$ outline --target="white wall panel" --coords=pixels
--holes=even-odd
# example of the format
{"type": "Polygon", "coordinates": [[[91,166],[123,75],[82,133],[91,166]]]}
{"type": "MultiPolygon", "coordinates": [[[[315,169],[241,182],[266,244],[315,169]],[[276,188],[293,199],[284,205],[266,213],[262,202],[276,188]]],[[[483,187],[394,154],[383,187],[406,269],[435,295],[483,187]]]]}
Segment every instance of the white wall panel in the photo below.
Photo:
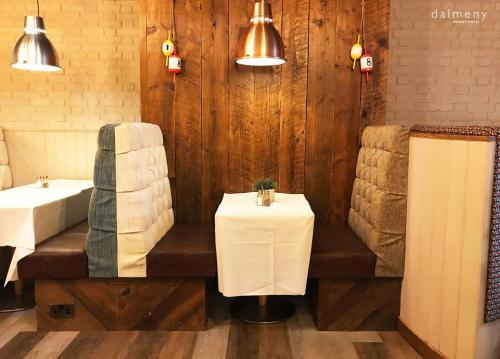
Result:
{"type": "Polygon", "coordinates": [[[14,186],[22,185],[35,182],[37,176],[47,176],[52,179],[58,178],[75,179],[92,179],[94,159],[97,147],[97,131],[34,131],[8,130],[4,132],[9,155],[13,178],[14,186]]]}
{"type": "Polygon", "coordinates": [[[500,356],[500,321],[488,324],[483,323],[486,272],[495,148],[495,142],[482,138],[477,141],[455,139],[412,137],[410,143],[408,203],[405,275],[403,282],[400,319],[420,338],[447,357],[456,359],[485,358],[495,358],[500,356]]]}

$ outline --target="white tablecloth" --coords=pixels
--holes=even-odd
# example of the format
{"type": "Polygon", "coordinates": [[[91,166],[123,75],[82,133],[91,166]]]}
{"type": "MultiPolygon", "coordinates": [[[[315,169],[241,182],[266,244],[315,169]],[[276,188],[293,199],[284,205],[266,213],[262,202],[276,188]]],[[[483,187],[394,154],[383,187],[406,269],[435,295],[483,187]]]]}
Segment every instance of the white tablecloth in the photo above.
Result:
{"type": "Polygon", "coordinates": [[[73,225],[82,221],[87,217],[89,200],[93,184],[92,180],[51,180],[48,188],[37,188],[35,184],[17,187],[0,192],[0,246],[11,246],[16,248],[11,262],[5,283],[17,279],[17,262],[35,250],[35,245],[73,225]]]}
{"type": "Polygon", "coordinates": [[[225,194],[215,216],[216,245],[219,289],[225,296],[268,295],[305,295],[313,232],[314,215],[304,195],[276,193],[276,200],[270,207],[256,206],[256,193],[242,193],[240,194],[225,194]]]}

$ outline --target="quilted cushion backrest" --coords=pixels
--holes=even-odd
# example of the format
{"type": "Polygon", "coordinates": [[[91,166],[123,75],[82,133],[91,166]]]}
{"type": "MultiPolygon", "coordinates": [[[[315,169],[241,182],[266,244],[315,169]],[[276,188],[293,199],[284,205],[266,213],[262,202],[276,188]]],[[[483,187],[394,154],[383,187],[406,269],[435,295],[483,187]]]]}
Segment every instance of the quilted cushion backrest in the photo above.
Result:
{"type": "Polygon", "coordinates": [[[351,200],[351,207],[349,215],[349,224],[352,229],[377,256],[376,275],[381,277],[394,276],[402,276],[404,267],[404,255],[406,212],[408,156],[409,131],[401,126],[391,125],[387,126],[370,126],[365,129],[362,136],[362,146],[359,152],[356,170],[356,175],[351,200]]]}
{"type": "Polygon", "coordinates": [[[8,189],[12,187],[12,179],[11,170],[9,166],[9,158],[6,144],[4,138],[2,129],[0,129],[0,190],[8,189]]]}
{"type": "Polygon", "coordinates": [[[146,255],[173,225],[174,219],[167,163],[161,130],[157,125],[142,123],[126,123],[118,125],[104,125],[99,132],[94,172],[94,187],[89,210],[89,232],[87,236],[86,248],[89,259],[89,277],[146,277],[146,255]]]}

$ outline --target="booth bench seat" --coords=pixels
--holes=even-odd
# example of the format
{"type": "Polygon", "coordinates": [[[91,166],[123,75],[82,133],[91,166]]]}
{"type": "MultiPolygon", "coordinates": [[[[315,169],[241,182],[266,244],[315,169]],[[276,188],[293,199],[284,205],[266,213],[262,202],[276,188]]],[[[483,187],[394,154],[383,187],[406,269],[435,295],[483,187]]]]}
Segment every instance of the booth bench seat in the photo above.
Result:
{"type": "Polygon", "coordinates": [[[24,258],[18,264],[18,272],[20,277],[26,279],[79,279],[88,277],[88,265],[87,256],[85,252],[85,241],[88,225],[85,221],[57,235],[52,237],[36,246],[35,252],[24,258]]]}
{"type": "Polygon", "coordinates": [[[205,330],[207,322],[207,278],[216,277],[216,266],[214,230],[212,225],[191,225],[175,224],[147,255],[147,278],[88,278],[88,260],[84,245],[89,225],[85,222],[47,240],[37,246],[35,252],[21,260],[18,264],[19,277],[35,279],[35,291],[38,330],[56,331],[75,330],[205,330]],[[59,313],[69,309],[69,315],[59,313]]]}
{"type": "Polygon", "coordinates": [[[322,225],[315,227],[314,231],[307,292],[316,326],[319,330],[348,331],[396,330],[400,306],[401,277],[376,277],[376,270],[377,257],[354,232],[348,225],[322,225]]]}
{"type": "Polygon", "coordinates": [[[186,224],[175,224],[147,255],[147,276],[150,278],[160,278],[171,277],[190,278],[203,277],[205,278],[216,277],[217,273],[214,233],[214,229],[213,225],[205,224],[200,225],[186,224]]]}
{"type": "MultiPolygon", "coordinates": [[[[150,252],[147,257],[147,278],[194,278],[215,277],[217,272],[215,254],[215,246],[213,234],[213,225],[190,225],[176,224],[150,252]]],[[[85,250],[85,240],[88,229],[88,222],[83,222],[43,242],[37,246],[35,252],[19,262],[18,270],[21,278],[44,279],[79,279],[88,278],[88,262],[85,250]]]]}
{"type": "MultiPolygon", "coordinates": [[[[207,224],[201,225],[175,224],[172,228],[156,245],[147,256],[147,278],[214,278],[217,274],[214,229],[213,225],[207,224]]],[[[376,257],[347,226],[331,225],[315,227],[309,272],[309,278],[351,279],[366,278],[373,278],[375,274],[375,267],[376,257]]],[[[88,278],[88,263],[85,248],[85,240],[88,229],[88,224],[83,222],[43,242],[36,247],[36,251],[19,262],[18,269],[20,277],[27,279],[81,279],[88,278]]]]}
{"type": "MultiPolygon", "coordinates": [[[[214,234],[214,226],[209,224],[199,225],[175,224],[169,232],[156,245],[147,256],[147,276],[151,278],[186,277],[216,277],[217,273],[214,234]]],[[[315,227],[309,272],[309,278],[374,278],[376,257],[347,226],[326,225],[315,227]]],[[[36,251],[19,262],[18,268],[20,277],[36,279],[79,279],[88,278],[88,267],[87,256],[85,252],[85,239],[88,229],[88,224],[83,222],[43,242],[36,247],[36,251]]]]}
{"type": "Polygon", "coordinates": [[[365,278],[373,278],[375,275],[375,270],[376,256],[356,235],[348,226],[338,225],[323,225],[314,227],[310,266],[308,276],[310,278],[328,278],[332,279],[365,278]]]}
{"type": "MultiPolygon", "coordinates": [[[[213,225],[175,224],[147,255],[147,278],[128,278],[94,279],[88,277],[88,266],[85,243],[88,224],[84,222],[38,245],[35,252],[19,262],[18,269],[21,278],[31,278],[36,280],[38,330],[129,330],[133,329],[196,330],[204,329],[206,325],[206,283],[208,278],[215,278],[217,274],[214,229],[213,225]],[[102,305],[109,305],[110,297],[118,309],[127,300],[143,303],[135,305],[135,317],[112,308],[108,311],[115,315],[111,320],[108,314],[100,313],[102,305]],[[52,304],[74,304],[74,318],[54,318],[50,314],[52,304]],[[150,305],[158,310],[150,312],[150,305]]],[[[347,225],[325,225],[315,227],[310,265],[308,294],[311,300],[318,330],[366,330],[374,328],[386,329],[394,327],[389,322],[387,314],[396,320],[399,298],[398,291],[399,279],[375,278],[376,256],[356,235],[347,225]]]]}

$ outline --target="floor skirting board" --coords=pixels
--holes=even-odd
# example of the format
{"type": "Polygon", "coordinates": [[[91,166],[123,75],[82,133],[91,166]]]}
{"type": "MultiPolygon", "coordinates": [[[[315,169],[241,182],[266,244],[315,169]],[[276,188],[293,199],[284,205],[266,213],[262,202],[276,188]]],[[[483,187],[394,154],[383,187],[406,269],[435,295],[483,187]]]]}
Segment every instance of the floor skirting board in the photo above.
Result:
{"type": "Polygon", "coordinates": [[[398,330],[401,336],[425,359],[445,359],[447,358],[426,343],[420,338],[411,330],[398,318],[398,330]]]}

